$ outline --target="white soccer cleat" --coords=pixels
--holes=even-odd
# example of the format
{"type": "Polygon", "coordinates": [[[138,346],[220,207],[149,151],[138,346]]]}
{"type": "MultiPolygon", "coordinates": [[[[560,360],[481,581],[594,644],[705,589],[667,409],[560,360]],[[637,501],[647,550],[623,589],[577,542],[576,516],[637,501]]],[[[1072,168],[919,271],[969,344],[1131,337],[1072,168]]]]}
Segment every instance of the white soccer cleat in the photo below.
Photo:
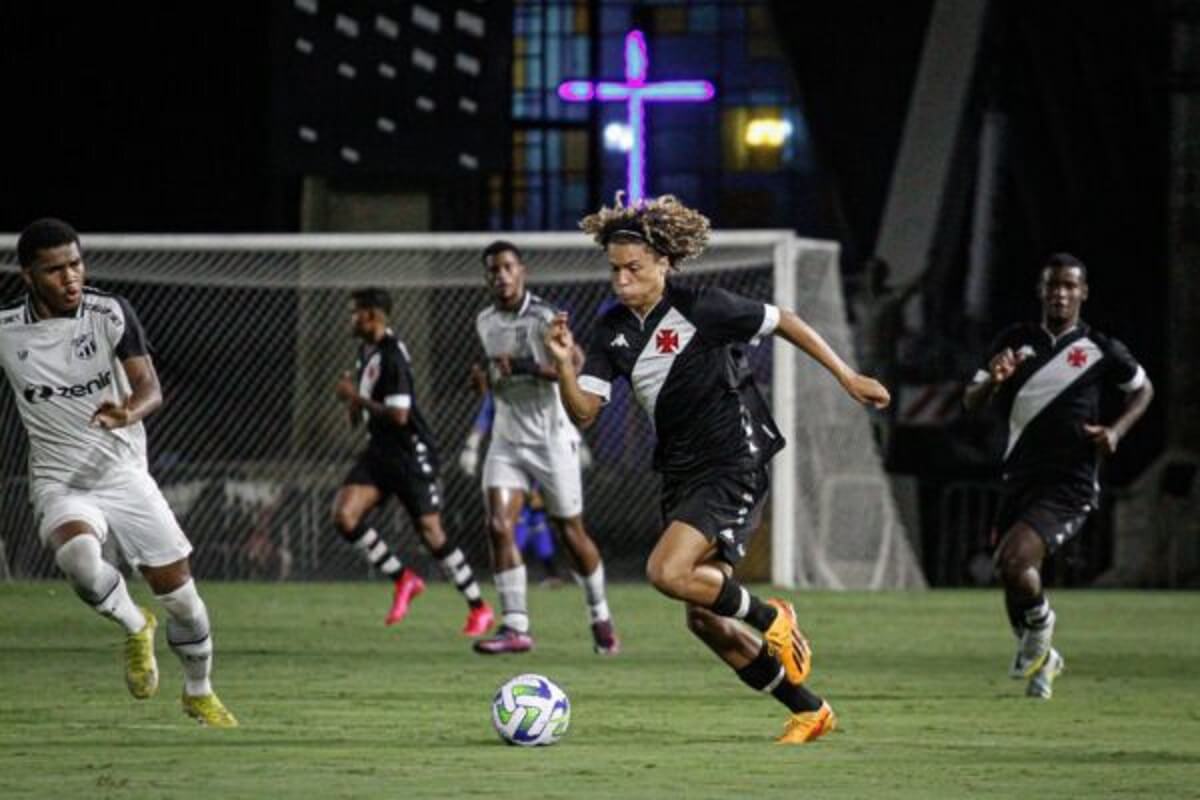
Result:
{"type": "Polygon", "coordinates": [[[1026,687],[1026,695],[1031,698],[1047,700],[1052,698],[1054,680],[1065,670],[1065,661],[1058,651],[1051,648],[1043,666],[1033,675],[1026,687]]]}
{"type": "Polygon", "coordinates": [[[1050,611],[1045,625],[1039,628],[1027,628],[1023,630],[1015,656],[1009,670],[1009,676],[1014,679],[1029,679],[1045,664],[1050,653],[1056,618],[1054,611],[1050,611]]]}

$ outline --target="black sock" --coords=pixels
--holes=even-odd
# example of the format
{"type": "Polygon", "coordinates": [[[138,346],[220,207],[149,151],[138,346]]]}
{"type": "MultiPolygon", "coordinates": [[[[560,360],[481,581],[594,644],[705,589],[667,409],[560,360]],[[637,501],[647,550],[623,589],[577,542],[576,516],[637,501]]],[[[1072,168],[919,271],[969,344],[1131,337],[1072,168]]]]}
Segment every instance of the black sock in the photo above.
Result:
{"type": "Polygon", "coordinates": [[[720,616],[742,619],[760,632],[765,632],[774,621],[778,612],[775,607],[762,602],[731,577],[726,576],[716,599],[709,609],[720,616]]]}
{"type": "Polygon", "coordinates": [[[801,684],[792,684],[785,678],[772,692],[772,696],[789,708],[794,713],[819,710],[823,703],[823,699],[813,693],[801,684]]]}
{"type": "Polygon", "coordinates": [[[1024,607],[1021,600],[1011,593],[1006,591],[1005,594],[1005,606],[1007,615],[1012,629],[1017,636],[1020,636],[1025,627],[1024,614],[1024,607]]]}
{"type": "Polygon", "coordinates": [[[766,691],[786,706],[794,713],[820,709],[823,700],[803,686],[790,683],[787,679],[783,668],[779,661],[770,655],[764,643],[755,659],[744,667],[736,671],[739,678],[750,687],[758,691],[766,691]]]}

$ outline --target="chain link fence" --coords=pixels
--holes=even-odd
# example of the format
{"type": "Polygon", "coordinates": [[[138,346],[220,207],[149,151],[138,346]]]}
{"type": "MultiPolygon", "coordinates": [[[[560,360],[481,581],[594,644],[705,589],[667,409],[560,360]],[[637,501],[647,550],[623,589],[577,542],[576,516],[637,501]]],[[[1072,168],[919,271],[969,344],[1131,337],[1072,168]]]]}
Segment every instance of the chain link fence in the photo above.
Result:
{"type": "MultiPolygon", "coordinates": [[[[478,569],[488,564],[482,497],[477,478],[464,474],[456,463],[481,401],[469,385],[469,365],[482,355],[474,329],[475,315],[489,302],[479,252],[493,238],[478,233],[438,236],[155,237],[94,235],[82,241],[90,284],[128,297],[147,331],[164,394],[164,407],[147,421],[150,468],[195,547],[193,568],[200,577],[230,579],[344,579],[368,576],[364,560],[331,528],[330,511],[334,495],[365,440],[361,429],[350,430],[332,387],[341,372],[352,369],[356,345],[350,334],[350,290],[379,285],[393,294],[392,326],[408,347],[414,366],[417,402],[433,427],[441,457],[445,527],[478,569]]],[[[614,578],[638,578],[660,530],[657,477],[650,471],[653,431],[623,383],[600,418],[584,435],[593,457],[585,476],[585,519],[614,578]]],[[[837,283],[836,249],[779,245],[781,233],[718,233],[707,253],[678,276],[798,309],[818,325],[840,325],[838,351],[849,354],[837,283]],[[789,269],[820,271],[820,281],[801,275],[793,302],[778,296],[781,252],[789,269]]],[[[792,539],[848,522],[816,514],[820,503],[840,503],[821,488],[821,471],[846,460],[847,439],[816,435],[831,414],[868,437],[853,469],[879,475],[865,416],[824,397],[839,387],[818,368],[800,365],[796,393],[805,427],[784,428],[803,485],[776,485],[776,491],[804,498],[782,529],[792,539]],[[822,448],[820,463],[811,460],[811,448],[822,448]]],[[[604,254],[579,234],[539,234],[513,237],[525,254],[531,289],[570,314],[576,337],[586,344],[592,321],[611,298],[604,254]]],[[[37,542],[24,479],[27,445],[12,391],[0,392],[0,567],[17,578],[55,575],[51,554],[37,542]]],[[[402,555],[427,575],[439,574],[401,508],[391,500],[369,519],[402,555]]],[[[752,350],[754,368],[769,393],[778,365],[771,340],[752,350]]],[[[0,295],[23,291],[11,238],[0,244],[9,255],[0,269],[0,295]]],[[[821,571],[801,565],[798,582],[822,582],[821,571]]],[[[795,548],[794,558],[814,564],[811,544],[795,548]]],[[[879,538],[870,532],[865,559],[878,557],[879,538]]],[[[861,506],[861,493],[847,502],[861,506]]]]}

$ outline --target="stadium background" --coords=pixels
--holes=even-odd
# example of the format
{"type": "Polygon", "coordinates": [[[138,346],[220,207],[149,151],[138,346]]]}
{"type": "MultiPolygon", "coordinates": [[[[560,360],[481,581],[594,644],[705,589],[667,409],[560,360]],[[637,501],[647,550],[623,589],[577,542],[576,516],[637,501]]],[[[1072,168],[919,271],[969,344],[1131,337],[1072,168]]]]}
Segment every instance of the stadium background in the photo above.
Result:
{"type": "MultiPolygon", "coordinates": [[[[0,89],[9,110],[0,198],[0,230],[15,232],[37,215],[61,215],[84,232],[205,233],[366,231],[569,230],[580,213],[607,200],[623,180],[624,154],[607,149],[604,132],[620,108],[563,104],[553,94],[560,79],[620,75],[621,37],[634,26],[647,32],[651,77],[707,77],[718,86],[714,103],[648,111],[650,191],[675,192],[706,211],[719,229],[780,228],[839,243],[846,305],[862,357],[888,378],[900,401],[894,415],[879,422],[881,453],[925,574],[933,585],[986,584],[984,523],[993,493],[995,427],[958,417],[953,398],[999,325],[1036,314],[1032,286],[1039,260],[1053,250],[1072,250],[1090,265],[1093,296],[1086,318],[1127,341],[1155,379],[1160,397],[1109,468],[1114,494],[1084,540],[1055,563],[1055,581],[1075,585],[1104,579],[1134,585],[1189,584],[1198,578],[1195,527],[1197,430],[1194,303],[1197,279],[1185,268],[1196,240],[1196,2],[1162,0],[1101,10],[1085,2],[965,4],[978,13],[947,20],[934,0],[898,4],[802,2],[352,2],[348,0],[275,0],[255,3],[77,5],[65,3],[6,3],[0,11],[0,89]],[[893,209],[934,197],[919,256],[890,248],[902,227],[893,209]],[[961,95],[921,82],[937,49],[967,65],[961,95]],[[792,134],[778,148],[749,145],[745,133],[755,118],[789,122],[792,134]],[[941,117],[941,145],[922,144],[910,129],[932,98],[941,117]],[[465,52],[466,68],[429,71],[422,63],[452,64],[465,52]],[[873,256],[891,261],[891,282],[883,280],[873,256]],[[926,170],[904,170],[914,156],[925,160],[926,170]],[[460,11],[483,21],[460,25],[460,11]]],[[[6,479],[20,475],[21,453],[8,450],[0,459],[6,479]]],[[[157,339],[164,338],[162,309],[145,309],[157,339]]],[[[459,442],[444,441],[444,458],[452,464],[459,442]]],[[[272,347],[270,325],[262,326],[263,349],[272,347]]]]}

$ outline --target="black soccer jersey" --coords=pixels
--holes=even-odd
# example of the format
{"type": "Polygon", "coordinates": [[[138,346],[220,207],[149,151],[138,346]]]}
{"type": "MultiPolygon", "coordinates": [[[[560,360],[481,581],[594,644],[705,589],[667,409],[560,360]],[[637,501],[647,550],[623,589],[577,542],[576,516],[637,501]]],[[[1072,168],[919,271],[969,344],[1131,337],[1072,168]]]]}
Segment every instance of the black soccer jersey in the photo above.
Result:
{"type": "MultiPolygon", "coordinates": [[[[1067,480],[1095,484],[1098,465],[1097,450],[1082,428],[1086,424],[1099,424],[1101,390],[1107,385],[1127,393],[1142,388],[1147,375],[1122,342],[1099,333],[1080,321],[1076,327],[1056,338],[1039,324],[1028,323],[1012,326],[996,338],[988,357],[1008,347],[1022,359],[1011,377],[998,388],[994,401],[1008,420],[1008,438],[1003,463],[1003,478],[1010,482],[1067,480]]],[[[975,374],[976,383],[988,379],[986,366],[975,374]]]]}
{"type": "Polygon", "coordinates": [[[695,289],[675,286],[668,282],[663,298],[644,320],[620,304],[603,314],[596,325],[578,383],[583,390],[609,400],[613,381],[622,377],[629,381],[638,400],[654,424],[657,440],[653,466],[667,477],[680,478],[707,472],[737,472],[759,468],[784,446],[784,440],[756,386],[744,351],[745,346],[774,331],[780,318],[778,308],[716,288],[695,289]]]}
{"type": "Polygon", "coordinates": [[[377,344],[361,346],[356,363],[360,396],[383,404],[387,408],[408,409],[408,423],[403,427],[395,425],[389,418],[369,415],[364,409],[363,415],[370,437],[369,451],[385,458],[409,454],[427,456],[437,461],[432,433],[417,406],[410,358],[405,346],[390,329],[377,344]]]}

